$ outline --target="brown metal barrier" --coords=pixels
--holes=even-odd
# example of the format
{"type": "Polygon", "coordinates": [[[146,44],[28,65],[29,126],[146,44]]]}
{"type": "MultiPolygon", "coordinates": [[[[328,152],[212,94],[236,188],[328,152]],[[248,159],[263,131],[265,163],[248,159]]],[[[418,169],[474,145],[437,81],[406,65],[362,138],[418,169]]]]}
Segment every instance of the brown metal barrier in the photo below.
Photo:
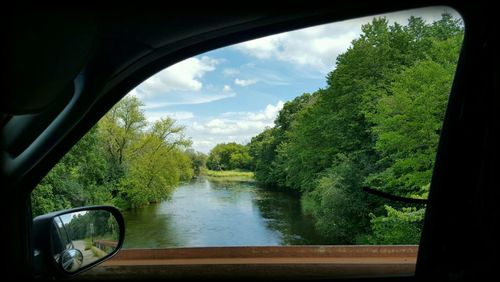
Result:
{"type": "Polygon", "coordinates": [[[100,248],[103,247],[107,247],[111,249],[115,249],[117,247],[118,243],[117,241],[103,240],[94,240],[93,243],[96,246],[100,248]]]}
{"type": "Polygon", "coordinates": [[[82,279],[107,279],[111,278],[130,279],[173,278],[240,278],[244,277],[261,278],[327,278],[350,277],[385,276],[409,276],[414,275],[418,246],[280,246],[278,247],[218,247],[196,248],[142,249],[124,249],[113,258],[78,277],[82,279]]]}

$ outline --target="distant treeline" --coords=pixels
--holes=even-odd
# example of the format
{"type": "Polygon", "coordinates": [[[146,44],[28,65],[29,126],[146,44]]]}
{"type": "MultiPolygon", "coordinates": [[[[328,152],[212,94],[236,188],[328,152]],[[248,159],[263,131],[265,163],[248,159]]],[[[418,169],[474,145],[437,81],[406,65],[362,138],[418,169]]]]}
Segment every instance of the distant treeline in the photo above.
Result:
{"type": "Polygon", "coordinates": [[[252,159],[249,153],[248,147],[234,142],[229,143],[225,143],[217,144],[210,152],[206,164],[207,168],[215,171],[222,170],[248,170],[252,169],[252,159]]]}
{"type": "Polygon", "coordinates": [[[390,25],[385,18],[375,18],[371,23],[363,25],[360,37],[354,40],[348,50],[337,57],[335,69],[327,75],[327,87],[310,94],[304,94],[285,104],[275,121],[275,126],[267,129],[252,139],[248,146],[257,181],[269,187],[278,187],[301,193],[303,210],[315,217],[317,230],[336,244],[418,244],[422,227],[425,206],[399,204],[368,195],[361,190],[364,185],[403,197],[427,198],[441,128],[463,37],[463,27],[460,21],[447,14],[443,14],[440,20],[427,24],[422,18],[410,17],[406,27],[396,23],[390,25]]]}

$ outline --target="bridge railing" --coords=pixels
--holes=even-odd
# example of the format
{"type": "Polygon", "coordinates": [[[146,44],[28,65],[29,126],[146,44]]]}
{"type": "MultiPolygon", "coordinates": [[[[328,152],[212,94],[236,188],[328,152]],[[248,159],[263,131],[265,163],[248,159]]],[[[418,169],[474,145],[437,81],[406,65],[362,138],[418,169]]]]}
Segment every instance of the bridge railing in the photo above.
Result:
{"type": "Polygon", "coordinates": [[[383,276],[410,276],[414,274],[418,250],[418,246],[275,246],[271,247],[218,247],[196,248],[142,249],[123,249],[113,258],[101,265],[85,273],[81,278],[137,278],[141,279],[162,278],[283,278],[325,278],[383,276]]]}

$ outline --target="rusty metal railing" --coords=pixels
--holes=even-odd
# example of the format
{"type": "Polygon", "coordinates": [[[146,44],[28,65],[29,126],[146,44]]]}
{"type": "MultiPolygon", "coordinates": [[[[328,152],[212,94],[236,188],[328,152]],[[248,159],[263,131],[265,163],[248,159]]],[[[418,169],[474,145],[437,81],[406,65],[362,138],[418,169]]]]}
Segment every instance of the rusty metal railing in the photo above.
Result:
{"type": "Polygon", "coordinates": [[[380,276],[409,276],[414,275],[418,246],[280,246],[278,247],[218,247],[196,248],[142,249],[124,249],[112,259],[82,275],[82,279],[95,278],[202,278],[239,278],[243,277],[264,278],[326,278],[380,276]]]}

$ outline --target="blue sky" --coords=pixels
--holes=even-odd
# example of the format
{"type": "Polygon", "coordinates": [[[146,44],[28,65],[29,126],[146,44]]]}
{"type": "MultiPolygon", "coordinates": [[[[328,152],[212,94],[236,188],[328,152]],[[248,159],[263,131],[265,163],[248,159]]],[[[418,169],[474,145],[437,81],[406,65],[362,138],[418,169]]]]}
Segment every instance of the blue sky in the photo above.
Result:
{"type": "MultiPolygon", "coordinates": [[[[311,93],[325,86],[325,76],[335,68],[336,57],[347,50],[352,40],[358,37],[361,32],[361,25],[370,22],[373,16],[313,27],[270,36],[214,50],[182,61],[156,74],[142,83],[128,94],[138,96],[145,104],[143,109],[147,118],[152,122],[166,116],[176,119],[178,123],[186,126],[186,136],[192,139],[195,150],[207,153],[218,143],[236,142],[244,144],[267,127],[273,126],[274,119],[284,103],[304,93],[311,93]]],[[[420,16],[429,22],[439,19],[441,13],[446,12],[458,16],[456,12],[444,7],[418,9],[382,15],[392,22],[397,22],[404,25],[410,15],[420,16]]]]}

